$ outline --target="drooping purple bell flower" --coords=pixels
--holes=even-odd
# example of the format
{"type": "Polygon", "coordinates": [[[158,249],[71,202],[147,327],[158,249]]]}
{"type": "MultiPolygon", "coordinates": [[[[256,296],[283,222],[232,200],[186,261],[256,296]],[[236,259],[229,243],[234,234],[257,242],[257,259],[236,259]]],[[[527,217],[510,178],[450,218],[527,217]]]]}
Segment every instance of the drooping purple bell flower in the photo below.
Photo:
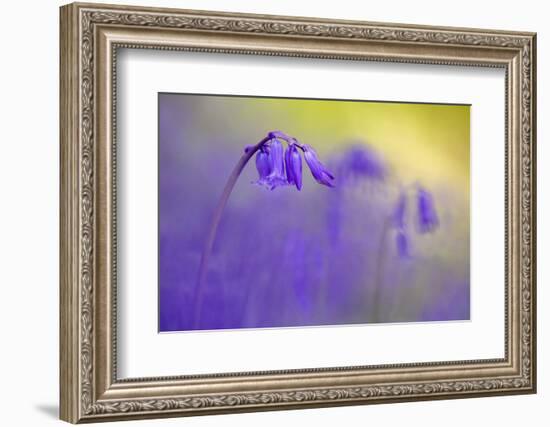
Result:
{"type": "Polygon", "coordinates": [[[286,134],[276,130],[268,132],[267,136],[255,146],[249,146],[245,147],[245,155],[250,150],[256,148],[258,152],[256,156],[256,165],[259,175],[259,179],[255,183],[272,190],[280,186],[293,185],[300,191],[302,187],[302,160],[300,150],[302,150],[307,163],[314,178],[318,183],[334,188],[333,182],[334,176],[320,161],[316,152],[311,146],[299,143],[297,139],[286,134]],[[286,152],[283,148],[283,140],[288,145],[286,152]]]}
{"type": "Polygon", "coordinates": [[[421,187],[419,187],[417,191],[418,220],[418,227],[420,232],[423,233],[429,232],[433,230],[438,226],[439,222],[438,217],[432,195],[428,191],[421,187]]]}
{"type": "Polygon", "coordinates": [[[259,175],[259,179],[256,184],[264,186],[269,189],[272,190],[279,186],[283,186],[288,185],[285,175],[284,169],[283,148],[282,143],[276,139],[273,140],[261,147],[256,155],[256,166],[259,175]]]}
{"type": "Polygon", "coordinates": [[[302,145],[294,138],[287,135],[280,131],[272,131],[254,145],[248,145],[244,148],[244,152],[234,168],[228,179],[218,202],[202,252],[198,271],[197,282],[194,294],[194,328],[199,329],[201,319],[202,301],[204,297],[204,291],[209,259],[211,255],[219,225],[226,205],[238,179],[253,155],[256,153],[255,163],[260,178],[254,183],[264,186],[272,190],[279,186],[295,185],[299,191],[302,185],[302,169],[301,156],[297,149],[298,147],[303,151],[308,165],[314,177],[320,183],[332,187],[333,175],[324,167],[311,147],[302,145]],[[281,140],[285,141],[289,147],[285,155],[281,140]],[[287,165],[287,174],[285,177],[285,161],[287,165]]]}
{"type": "Polygon", "coordinates": [[[272,168],[270,173],[267,178],[271,186],[270,189],[272,190],[279,186],[284,186],[288,184],[285,174],[284,163],[284,153],[283,144],[277,139],[272,139],[270,142],[270,152],[272,168]]]}
{"type": "Polygon", "coordinates": [[[302,186],[302,161],[301,156],[295,144],[290,144],[285,152],[285,160],[286,172],[287,180],[290,185],[295,185],[298,190],[301,190],[302,186]]]}
{"type": "Polygon", "coordinates": [[[259,175],[259,180],[265,180],[270,173],[272,168],[271,159],[269,153],[269,148],[264,146],[257,152],[256,157],[256,162],[255,160],[257,170],[259,175]]]}
{"type": "Polygon", "coordinates": [[[320,161],[316,152],[311,146],[305,144],[302,146],[304,153],[304,157],[314,179],[319,183],[326,186],[331,187],[335,187],[331,180],[334,180],[334,176],[330,173],[320,161]]]}

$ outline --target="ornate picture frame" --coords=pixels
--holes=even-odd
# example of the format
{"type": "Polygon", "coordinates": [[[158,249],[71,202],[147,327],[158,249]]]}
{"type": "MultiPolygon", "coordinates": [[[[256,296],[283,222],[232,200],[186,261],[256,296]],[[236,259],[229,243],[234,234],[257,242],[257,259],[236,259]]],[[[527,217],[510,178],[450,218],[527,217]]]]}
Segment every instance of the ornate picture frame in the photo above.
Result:
{"type": "Polygon", "coordinates": [[[60,229],[60,418],[71,423],[268,410],[530,393],[536,392],[536,35],[532,33],[361,22],[75,3],[61,7],[60,66],[61,210],[60,229]],[[119,379],[117,375],[117,330],[116,137],[116,61],[119,48],[167,50],[404,63],[496,67],[506,70],[505,171],[505,275],[505,326],[504,358],[495,359],[361,366],[170,377],[119,379]]]}

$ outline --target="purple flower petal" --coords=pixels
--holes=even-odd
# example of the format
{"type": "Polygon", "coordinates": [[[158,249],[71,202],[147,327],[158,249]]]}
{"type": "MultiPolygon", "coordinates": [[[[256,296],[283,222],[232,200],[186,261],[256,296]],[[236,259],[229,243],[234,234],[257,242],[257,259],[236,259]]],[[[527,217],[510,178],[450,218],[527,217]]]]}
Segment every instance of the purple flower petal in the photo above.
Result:
{"type": "Polygon", "coordinates": [[[280,186],[289,185],[285,175],[284,160],[284,152],[282,143],[277,139],[272,139],[270,142],[270,152],[272,163],[272,169],[270,173],[266,178],[270,185],[270,189],[272,190],[280,186]]]}
{"type": "Polygon", "coordinates": [[[287,180],[289,184],[294,184],[294,180],[293,173],[291,165],[291,152],[290,146],[286,149],[285,154],[285,164],[286,170],[287,180]]]}
{"type": "Polygon", "coordinates": [[[259,176],[259,180],[265,179],[271,172],[272,164],[271,166],[271,161],[268,149],[262,148],[256,153],[256,166],[259,176]]]}
{"type": "Polygon", "coordinates": [[[300,154],[298,150],[294,144],[290,144],[285,153],[285,164],[286,168],[287,180],[290,185],[294,184],[299,191],[302,187],[302,160],[300,154]]]}
{"type": "Polygon", "coordinates": [[[334,176],[330,173],[320,161],[316,152],[310,145],[304,144],[303,147],[304,153],[304,157],[314,179],[319,183],[331,187],[335,187],[331,180],[334,180],[334,176]]]}

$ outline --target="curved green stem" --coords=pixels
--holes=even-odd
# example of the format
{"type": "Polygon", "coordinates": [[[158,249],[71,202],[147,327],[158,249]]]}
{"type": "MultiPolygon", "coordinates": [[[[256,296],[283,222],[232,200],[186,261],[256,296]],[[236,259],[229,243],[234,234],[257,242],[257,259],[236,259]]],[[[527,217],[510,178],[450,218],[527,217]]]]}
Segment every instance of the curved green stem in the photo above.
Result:
{"type": "Polygon", "coordinates": [[[194,314],[194,329],[198,329],[200,325],[203,298],[204,296],[204,283],[206,278],[208,263],[215,239],[220,221],[226,205],[232,191],[241,173],[248,162],[260,147],[268,141],[271,137],[267,136],[243,154],[234,168],[226,183],[217,205],[211,222],[210,227],[201,256],[198,275],[197,284],[195,289],[194,314]]]}

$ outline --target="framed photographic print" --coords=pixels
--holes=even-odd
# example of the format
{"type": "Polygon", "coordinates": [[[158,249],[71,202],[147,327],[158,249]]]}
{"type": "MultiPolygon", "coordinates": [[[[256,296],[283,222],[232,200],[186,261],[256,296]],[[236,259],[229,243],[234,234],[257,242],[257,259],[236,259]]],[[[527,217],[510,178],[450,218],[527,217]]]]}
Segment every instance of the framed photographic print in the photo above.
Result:
{"type": "Polygon", "coordinates": [[[71,423],[220,413],[528,393],[536,391],[536,258],[535,33],[436,27],[76,3],[61,7],[61,314],[61,418],[71,423]]]}

